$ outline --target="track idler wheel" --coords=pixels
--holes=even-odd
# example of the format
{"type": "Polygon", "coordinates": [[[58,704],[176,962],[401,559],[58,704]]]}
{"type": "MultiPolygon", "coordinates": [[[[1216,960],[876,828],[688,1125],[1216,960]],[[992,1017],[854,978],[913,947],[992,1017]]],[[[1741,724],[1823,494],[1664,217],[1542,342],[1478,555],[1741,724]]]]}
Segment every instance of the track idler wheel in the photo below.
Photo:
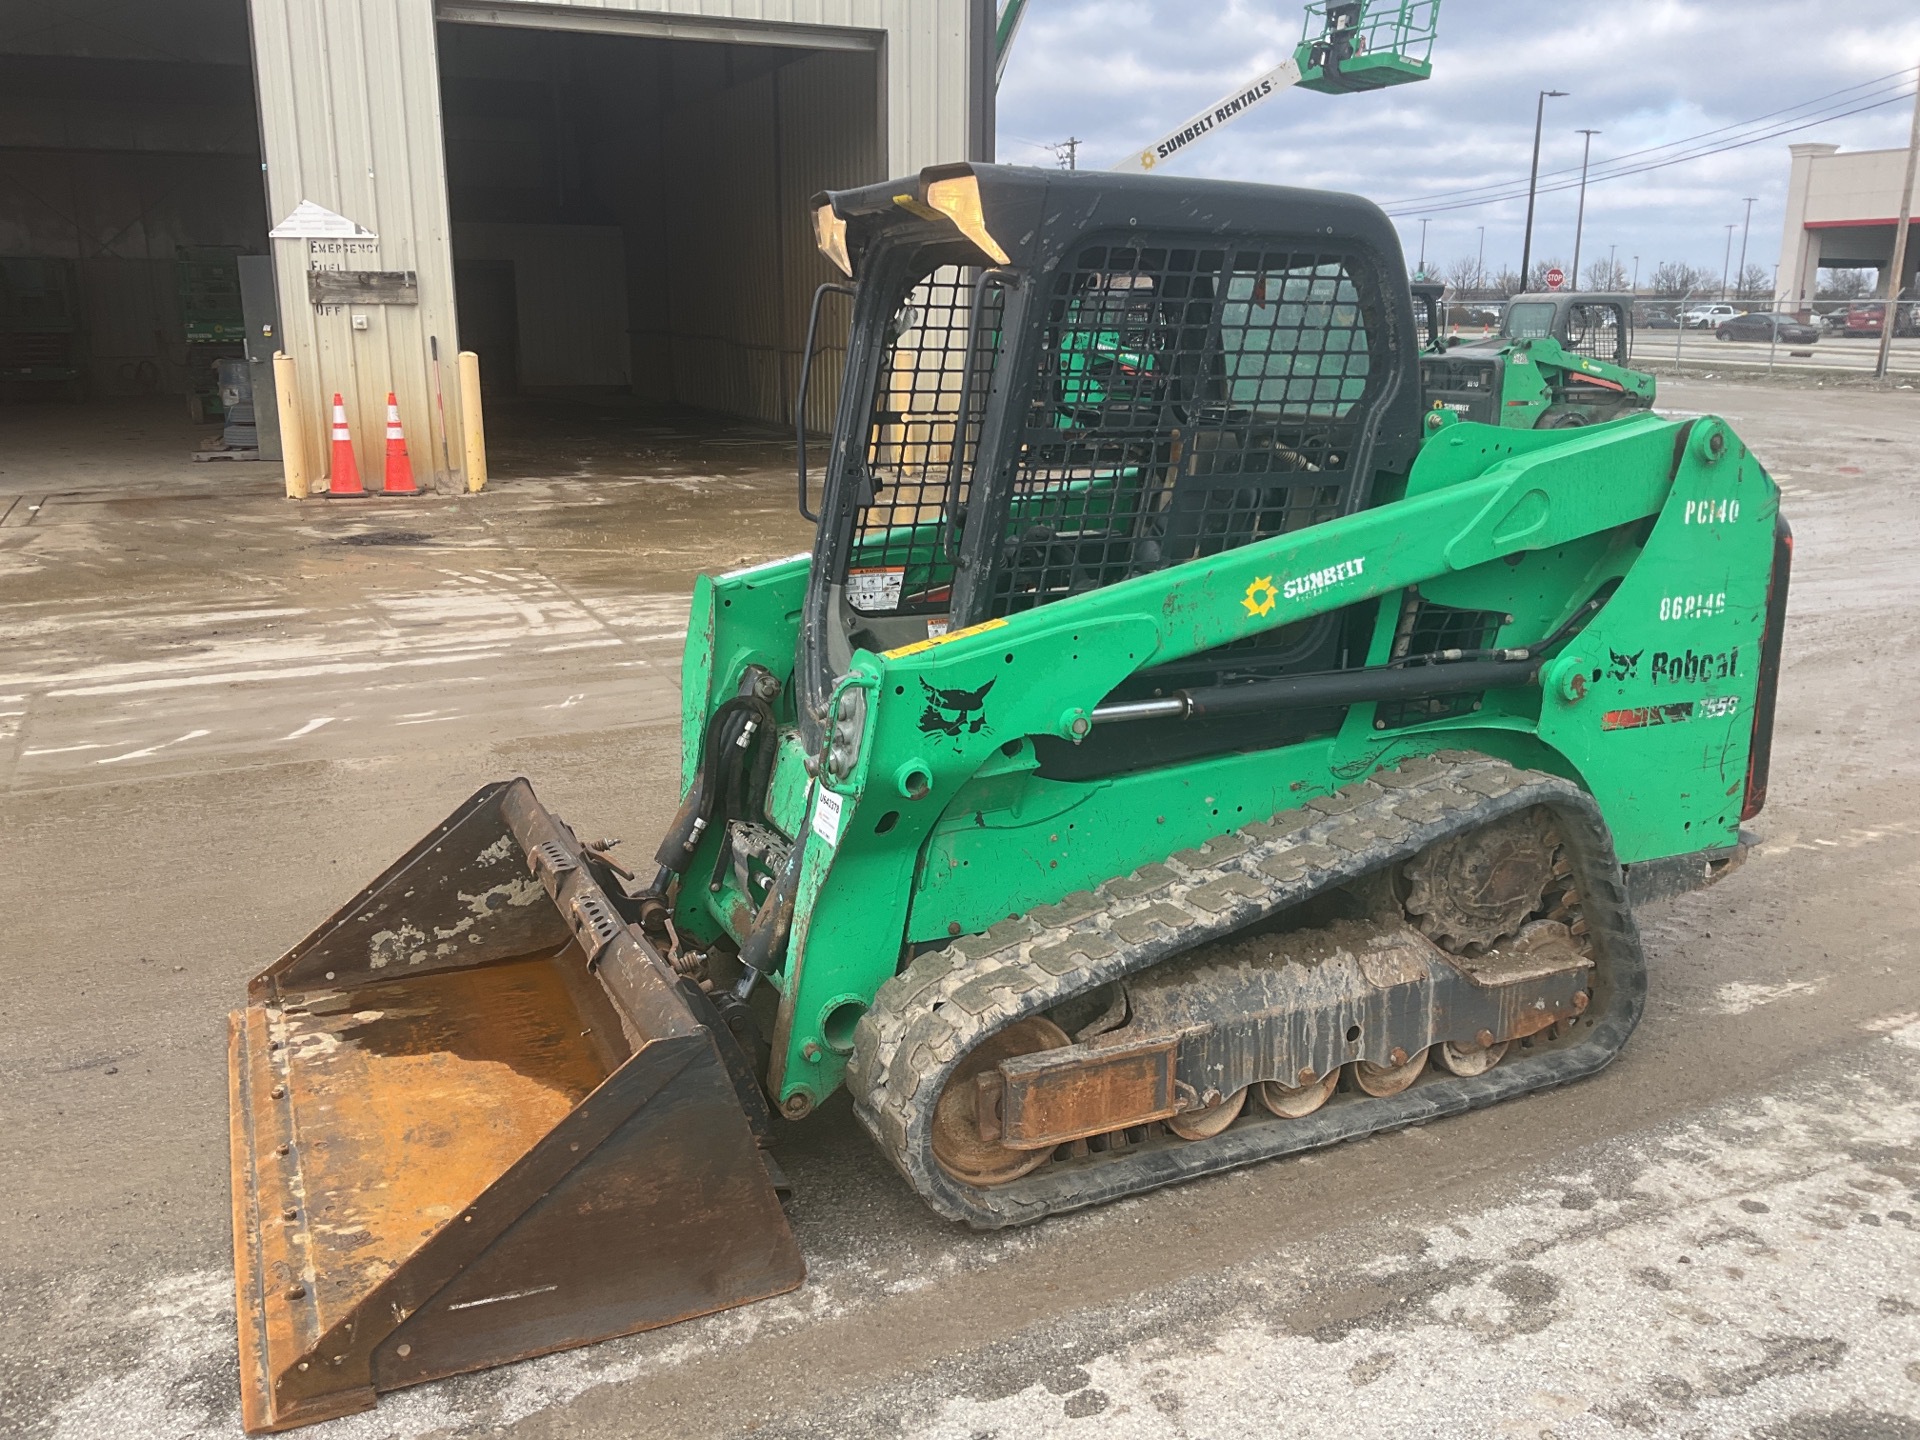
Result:
{"type": "Polygon", "coordinates": [[[1011,1058],[1072,1044],[1066,1032],[1044,1016],[1032,1016],[989,1038],[965,1058],[944,1087],[936,1104],[932,1130],[932,1147],[936,1161],[954,1180],[981,1187],[1005,1184],[1033,1172],[1051,1157],[1052,1147],[1031,1150],[1019,1149],[981,1138],[977,1077],[1011,1058]]]}

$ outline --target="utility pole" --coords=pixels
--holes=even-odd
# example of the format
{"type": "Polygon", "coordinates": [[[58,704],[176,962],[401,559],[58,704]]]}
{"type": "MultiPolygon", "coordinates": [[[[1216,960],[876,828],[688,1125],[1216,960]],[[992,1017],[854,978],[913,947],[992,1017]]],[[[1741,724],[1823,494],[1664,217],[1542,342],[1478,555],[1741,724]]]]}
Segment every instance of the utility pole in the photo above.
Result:
{"type": "Polygon", "coordinates": [[[1631,292],[1637,296],[1638,282],[1638,273],[1640,265],[1640,258],[1637,254],[1633,256],[1633,278],[1631,288],[1631,292]]]}
{"type": "Polygon", "coordinates": [[[1520,281],[1521,290],[1525,292],[1530,282],[1531,245],[1537,186],[1538,168],[1545,98],[1565,98],[1569,92],[1545,90],[1539,92],[1536,109],[1536,124],[1533,145],[1520,281]]]}
{"type": "Polygon", "coordinates": [[[1417,269],[1418,274],[1424,279],[1425,275],[1426,243],[1428,226],[1430,222],[1429,218],[1422,217],[1420,221],[1421,231],[1419,258],[1417,269]]]}
{"type": "Polygon", "coordinates": [[[1745,279],[1752,206],[1758,197],[1743,197],[1746,208],[1743,226],[1739,268],[1735,273],[1736,294],[1744,287],[1745,279]]]}
{"type": "Polygon", "coordinates": [[[1584,136],[1583,152],[1572,271],[1573,288],[1580,289],[1580,258],[1584,219],[1584,199],[1587,179],[1591,140],[1594,135],[1602,132],[1596,129],[1580,129],[1577,133],[1584,136]]]}
{"type": "Polygon", "coordinates": [[[1917,92],[1891,262],[1891,277],[1888,283],[1888,305],[1883,317],[1875,376],[1883,379],[1887,374],[1891,344],[1897,324],[1899,294],[1905,264],[1912,209],[1912,195],[1916,174],[1916,165],[1920,163],[1920,91],[1917,92]]]}
{"type": "Polygon", "coordinates": [[[1077,169],[1077,150],[1082,141],[1077,137],[1070,136],[1067,140],[1051,147],[1056,155],[1061,168],[1072,170],[1077,169]]]}
{"type": "Polygon", "coordinates": [[[1607,274],[1608,284],[1607,288],[1612,289],[1617,287],[1617,269],[1616,258],[1617,244],[1609,243],[1609,262],[1607,274]]]}
{"type": "Polygon", "coordinates": [[[1718,298],[1723,303],[1727,298],[1727,283],[1731,260],[1731,241],[1733,232],[1739,226],[1730,221],[1725,227],[1727,231],[1727,237],[1723,262],[1723,277],[1718,298]]]}
{"type": "Polygon", "coordinates": [[[1475,288],[1484,288],[1484,253],[1485,225],[1480,225],[1479,230],[1479,243],[1476,261],[1475,278],[1475,288]]]}

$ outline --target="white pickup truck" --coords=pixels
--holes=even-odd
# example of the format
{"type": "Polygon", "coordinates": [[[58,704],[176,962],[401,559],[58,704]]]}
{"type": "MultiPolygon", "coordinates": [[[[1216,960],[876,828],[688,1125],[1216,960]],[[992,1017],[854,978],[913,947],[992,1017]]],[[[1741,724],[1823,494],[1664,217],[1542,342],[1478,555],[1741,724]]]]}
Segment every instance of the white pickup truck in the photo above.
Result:
{"type": "Polygon", "coordinates": [[[1682,322],[1688,328],[1713,328],[1743,312],[1729,304],[1716,303],[1691,308],[1683,313],[1682,322]]]}

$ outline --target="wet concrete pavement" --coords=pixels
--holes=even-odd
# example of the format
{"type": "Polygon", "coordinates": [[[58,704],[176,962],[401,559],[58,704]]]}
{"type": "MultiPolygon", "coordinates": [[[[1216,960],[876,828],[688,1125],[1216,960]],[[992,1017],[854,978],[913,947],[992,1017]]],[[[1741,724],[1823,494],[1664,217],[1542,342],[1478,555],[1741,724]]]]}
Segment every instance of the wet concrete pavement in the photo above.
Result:
{"type": "MultiPolygon", "coordinates": [[[[1799,544],[1765,847],[1724,885],[1643,916],[1654,977],[1650,1012],[1623,1059],[1597,1080],[1474,1115],[1165,1192],[1013,1234],[975,1237],[925,1213],[835,1103],[793,1135],[794,1219],[812,1274],[797,1295],[653,1334],[385,1397],[378,1411],[310,1432],[327,1440],[433,1435],[1158,1436],[1310,1435],[1920,1437],[1920,1005],[1912,895],[1920,892],[1920,487],[1920,405],[1913,396],[1662,381],[1666,406],[1726,414],[1782,480],[1799,544]]],[[[268,467],[161,465],[57,454],[58,434],[0,427],[0,785],[1,1023],[0,1430],[56,1436],[238,1434],[228,1237],[224,1018],[246,981],[482,782],[521,772],[577,827],[650,845],[674,805],[680,631],[691,574],[803,549],[784,448],[772,437],[715,436],[684,420],[584,409],[549,418],[502,452],[498,490],[475,499],[289,505],[268,467]]],[[[98,432],[134,455],[167,425],[130,414],[98,432]]]]}

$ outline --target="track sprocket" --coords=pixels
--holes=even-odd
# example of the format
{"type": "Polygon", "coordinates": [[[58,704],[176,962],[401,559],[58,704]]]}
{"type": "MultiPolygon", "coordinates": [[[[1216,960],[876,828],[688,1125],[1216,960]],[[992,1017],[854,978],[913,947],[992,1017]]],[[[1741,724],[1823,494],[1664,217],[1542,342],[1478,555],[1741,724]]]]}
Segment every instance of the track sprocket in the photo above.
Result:
{"type": "Polygon", "coordinates": [[[1405,908],[1421,931],[1441,946],[1460,954],[1477,953],[1515,932],[1540,908],[1555,879],[1555,861],[1560,842],[1546,811],[1537,806],[1508,816],[1476,830],[1439,841],[1405,863],[1405,908]]]}

